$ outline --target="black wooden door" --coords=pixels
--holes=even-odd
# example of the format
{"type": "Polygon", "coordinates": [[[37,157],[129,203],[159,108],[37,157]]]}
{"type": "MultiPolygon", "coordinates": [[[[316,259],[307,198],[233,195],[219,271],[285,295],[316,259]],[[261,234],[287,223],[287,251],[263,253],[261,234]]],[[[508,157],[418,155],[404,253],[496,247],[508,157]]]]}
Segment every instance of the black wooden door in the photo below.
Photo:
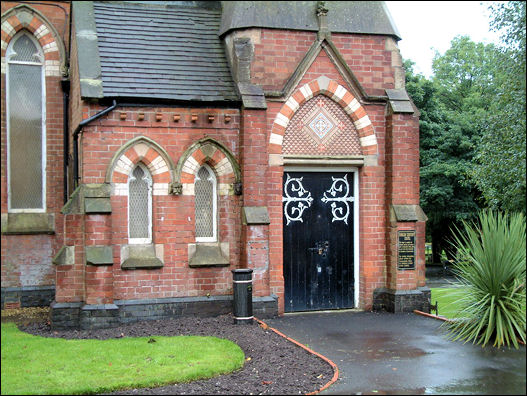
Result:
{"type": "Polygon", "coordinates": [[[285,172],[283,182],[283,217],[285,304],[285,312],[316,310],[350,308],[354,306],[353,244],[354,207],[353,172],[285,172]]]}

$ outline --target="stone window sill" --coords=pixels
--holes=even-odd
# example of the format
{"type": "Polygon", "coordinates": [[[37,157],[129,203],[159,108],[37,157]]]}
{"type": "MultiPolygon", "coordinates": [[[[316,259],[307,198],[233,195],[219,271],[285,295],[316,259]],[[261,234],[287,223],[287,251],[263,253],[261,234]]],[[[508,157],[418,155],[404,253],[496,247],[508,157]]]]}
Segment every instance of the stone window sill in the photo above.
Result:
{"type": "Polygon", "coordinates": [[[132,245],[123,245],[121,249],[121,269],[125,270],[140,269],[156,269],[164,267],[163,256],[163,245],[146,244],[144,245],[132,245]]]}
{"type": "Polygon", "coordinates": [[[229,243],[197,243],[195,244],[189,244],[188,247],[189,267],[194,268],[200,267],[221,266],[230,266],[229,253],[229,243]]]}
{"type": "Polygon", "coordinates": [[[54,214],[44,213],[3,213],[1,216],[1,233],[8,235],[46,234],[54,234],[55,217],[54,214]]]}

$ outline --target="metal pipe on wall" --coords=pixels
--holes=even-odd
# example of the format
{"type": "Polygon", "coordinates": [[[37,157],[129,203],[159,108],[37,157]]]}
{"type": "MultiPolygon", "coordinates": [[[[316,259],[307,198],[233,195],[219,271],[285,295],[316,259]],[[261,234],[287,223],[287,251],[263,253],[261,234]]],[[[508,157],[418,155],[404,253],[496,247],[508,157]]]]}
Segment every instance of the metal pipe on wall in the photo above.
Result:
{"type": "Polygon", "coordinates": [[[114,98],[113,104],[109,107],[96,114],[89,118],[80,122],[76,128],[73,134],[74,144],[73,143],[74,155],[74,189],[78,187],[79,181],[79,161],[78,138],[80,133],[83,127],[95,120],[101,117],[110,112],[117,107],[117,102],[114,98]]]}

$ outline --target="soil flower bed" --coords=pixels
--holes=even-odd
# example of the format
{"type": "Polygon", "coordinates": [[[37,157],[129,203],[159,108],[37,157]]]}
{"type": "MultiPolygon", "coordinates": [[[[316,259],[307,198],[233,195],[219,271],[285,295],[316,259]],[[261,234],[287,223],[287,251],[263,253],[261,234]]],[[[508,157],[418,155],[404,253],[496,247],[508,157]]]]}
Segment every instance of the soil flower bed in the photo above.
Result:
{"type": "Polygon", "coordinates": [[[304,394],[314,392],[323,387],[333,377],[333,369],[328,363],[275,333],[270,329],[265,329],[256,323],[250,324],[234,324],[232,315],[224,315],[212,318],[189,317],[166,320],[146,321],[125,325],[110,329],[86,330],[72,330],[52,331],[48,323],[39,322],[18,326],[22,331],[39,336],[69,339],[96,339],[101,340],[126,337],[170,336],[183,335],[211,336],[228,339],[238,344],[245,354],[245,362],[243,368],[230,374],[218,376],[210,379],[170,385],[154,388],[131,389],[110,393],[115,394],[201,394],[205,395],[220,394],[304,394]]]}

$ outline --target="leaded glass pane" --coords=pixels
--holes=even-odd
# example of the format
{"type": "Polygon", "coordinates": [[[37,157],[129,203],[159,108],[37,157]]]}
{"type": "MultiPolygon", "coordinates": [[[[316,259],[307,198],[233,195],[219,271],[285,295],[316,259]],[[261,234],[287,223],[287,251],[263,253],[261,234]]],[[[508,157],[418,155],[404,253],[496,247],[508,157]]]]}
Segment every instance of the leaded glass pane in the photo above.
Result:
{"type": "Polygon", "coordinates": [[[42,184],[43,180],[42,157],[43,152],[42,141],[42,66],[38,65],[16,64],[9,64],[9,143],[10,175],[10,201],[12,209],[43,209],[42,184]]]}
{"type": "Polygon", "coordinates": [[[147,174],[145,172],[139,165],[134,170],[129,183],[129,238],[150,238],[149,227],[149,187],[150,181],[147,174]]]}
{"type": "Polygon", "coordinates": [[[198,172],[195,184],[195,207],[196,229],[196,238],[210,238],[214,237],[214,227],[213,223],[214,219],[213,195],[214,191],[213,176],[206,167],[201,167],[198,172]]]}
{"type": "Polygon", "coordinates": [[[33,42],[28,36],[24,34],[19,37],[14,43],[12,49],[15,54],[8,59],[11,61],[37,62],[39,63],[42,62],[39,51],[33,42]]]}

